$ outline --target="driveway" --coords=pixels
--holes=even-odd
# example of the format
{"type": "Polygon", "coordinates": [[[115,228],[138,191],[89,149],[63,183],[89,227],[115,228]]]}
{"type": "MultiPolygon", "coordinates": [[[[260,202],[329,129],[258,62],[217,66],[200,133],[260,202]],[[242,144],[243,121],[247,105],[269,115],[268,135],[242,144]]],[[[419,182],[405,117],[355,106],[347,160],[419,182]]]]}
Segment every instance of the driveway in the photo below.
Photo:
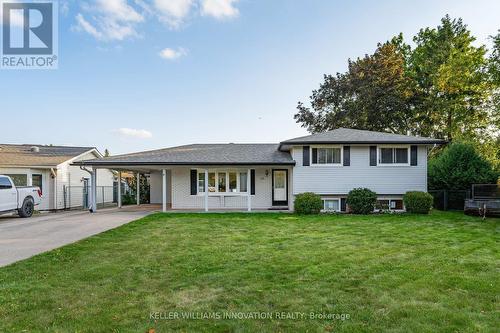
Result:
{"type": "Polygon", "coordinates": [[[151,213],[151,207],[146,206],[142,209],[134,207],[118,209],[116,208],[99,210],[93,214],[86,212],[65,212],[44,214],[25,219],[17,217],[0,217],[0,267],[28,258],[37,254],[57,248],[122,225],[143,217],[151,213]]]}

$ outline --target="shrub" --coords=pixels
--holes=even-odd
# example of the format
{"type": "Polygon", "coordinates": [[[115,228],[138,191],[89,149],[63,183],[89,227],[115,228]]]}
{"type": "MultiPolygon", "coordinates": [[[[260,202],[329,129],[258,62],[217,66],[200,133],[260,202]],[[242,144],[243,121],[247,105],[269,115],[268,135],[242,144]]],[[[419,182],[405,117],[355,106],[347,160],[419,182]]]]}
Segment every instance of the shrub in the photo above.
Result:
{"type": "Polygon", "coordinates": [[[376,193],[366,188],[357,188],[350,191],[347,198],[347,203],[351,211],[356,214],[369,214],[373,212],[377,199],[376,193]]]}
{"type": "Polygon", "coordinates": [[[432,207],[433,201],[433,196],[428,193],[424,192],[416,191],[408,192],[403,196],[403,201],[407,211],[411,213],[424,214],[428,214],[432,207]]]}
{"type": "Polygon", "coordinates": [[[323,208],[323,204],[320,196],[314,193],[310,192],[302,193],[296,196],[294,204],[295,212],[299,214],[318,214],[321,210],[323,208]]]}
{"type": "Polygon", "coordinates": [[[480,184],[487,183],[496,183],[499,175],[493,168],[491,164],[477,152],[472,144],[457,142],[449,145],[437,156],[429,160],[428,167],[429,189],[438,189],[457,190],[470,189],[472,184],[476,183],[480,184]]]}

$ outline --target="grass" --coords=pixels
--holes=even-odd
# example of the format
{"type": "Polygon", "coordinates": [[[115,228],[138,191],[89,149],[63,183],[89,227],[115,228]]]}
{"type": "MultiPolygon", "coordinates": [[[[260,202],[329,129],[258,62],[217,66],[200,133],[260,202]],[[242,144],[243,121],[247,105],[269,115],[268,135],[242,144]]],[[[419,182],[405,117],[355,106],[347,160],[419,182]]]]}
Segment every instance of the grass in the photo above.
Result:
{"type": "Polygon", "coordinates": [[[153,327],[158,332],[180,331],[187,332],[361,332],[494,332],[500,327],[499,302],[500,288],[499,219],[485,220],[450,212],[435,212],[429,216],[403,215],[360,216],[340,215],[302,217],[286,214],[155,214],[116,229],[0,269],[0,332],[146,332],[153,327]],[[228,313],[272,313],[272,319],[166,319],[185,312],[198,316],[228,313]],[[350,315],[348,319],[309,318],[310,313],[350,315]],[[277,319],[276,313],[294,313],[299,318],[277,319]]]}

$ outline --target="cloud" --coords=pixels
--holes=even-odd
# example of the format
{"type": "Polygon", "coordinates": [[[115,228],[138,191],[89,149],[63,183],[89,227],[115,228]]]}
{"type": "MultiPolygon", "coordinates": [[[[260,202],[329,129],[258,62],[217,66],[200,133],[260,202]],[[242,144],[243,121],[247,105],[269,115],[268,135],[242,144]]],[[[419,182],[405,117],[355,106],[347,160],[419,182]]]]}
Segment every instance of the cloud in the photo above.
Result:
{"type": "Polygon", "coordinates": [[[177,28],[183,23],[185,19],[188,15],[193,5],[193,0],[154,0],[154,5],[158,12],[158,16],[161,21],[165,23],[172,28],[177,28]]]}
{"type": "Polygon", "coordinates": [[[95,13],[95,15],[91,15],[91,19],[86,19],[82,13],[76,14],[76,23],[75,30],[87,32],[95,38],[102,41],[123,40],[129,37],[134,37],[138,36],[136,29],[136,25],[144,20],[143,15],[138,12],[124,0],[97,0],[94,6],[84,5],[83,9],[89,12],[95,13]]]}
{"type": "Polygon", "coordinates": [[[148,139],[153,137],[151,136],[153,136],[151,132],[144,129],[121,128],[113,131],[124,137],[133,138],[144,139],[148,139]]]}
{"type": "Polygon", "coordinates": [[[170,60],[174,60],[186,55],[187,53],[187,51],[183,48],[178,48],[177,50],[170,48],[165,48],[159,52],[159,56],[164,59],[170,60]]]}
{"type": "Polygon", "coordinates": [[[205,16],[211,16],[220,19],[237,17],[239,14],[239,10],[233,6],[239,0],[201,0],[201,14],[205,16]]]}

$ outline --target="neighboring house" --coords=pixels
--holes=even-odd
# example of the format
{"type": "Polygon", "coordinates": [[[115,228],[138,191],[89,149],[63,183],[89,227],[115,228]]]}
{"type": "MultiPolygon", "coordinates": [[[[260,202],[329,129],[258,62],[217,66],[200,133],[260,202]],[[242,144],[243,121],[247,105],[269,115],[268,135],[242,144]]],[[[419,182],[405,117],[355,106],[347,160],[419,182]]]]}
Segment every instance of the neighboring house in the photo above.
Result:
{"type": "Polygon", "coordinates": [[[75,164],[101,168],[132,171],[150,174],[150,203],[162,203],[164,209],[222,210],[237,209],[257,210],[280,209],[292,210],[295,195],[305,192],[312,192],[322,195],[325,211],[346,211],[345,200],[349,191],[358,187],[366,187],[376,192],[379,199],[379,206],[394,209],[403,209],[402,196],[408,191],[427,191],[427,156],[429,148],[445,141],[428,138],[341,128],[332,131],[287,140],[277,144],[196,144],[77,162],[75,164]]]}
{"type": "MultiPolygon", "coordinates": [[[[40,210],[50,210],[79,207],[83,207],[88,203],[87,190],[89,186],[90,173],[70,164],[85,159],[93,159],[103,157],[94,147],[77,147],[33,145],[0,144],[0,173],[10,176],[17,186],[37,186],[41,188],[43,196],[41,204],[36,208],[40,210]]],[[[102,187],[100,193],[105,193],[106,200],[112,201],[113,183],[114,174],[109,170],[99,169],[98,185],[102,187]]]]}

